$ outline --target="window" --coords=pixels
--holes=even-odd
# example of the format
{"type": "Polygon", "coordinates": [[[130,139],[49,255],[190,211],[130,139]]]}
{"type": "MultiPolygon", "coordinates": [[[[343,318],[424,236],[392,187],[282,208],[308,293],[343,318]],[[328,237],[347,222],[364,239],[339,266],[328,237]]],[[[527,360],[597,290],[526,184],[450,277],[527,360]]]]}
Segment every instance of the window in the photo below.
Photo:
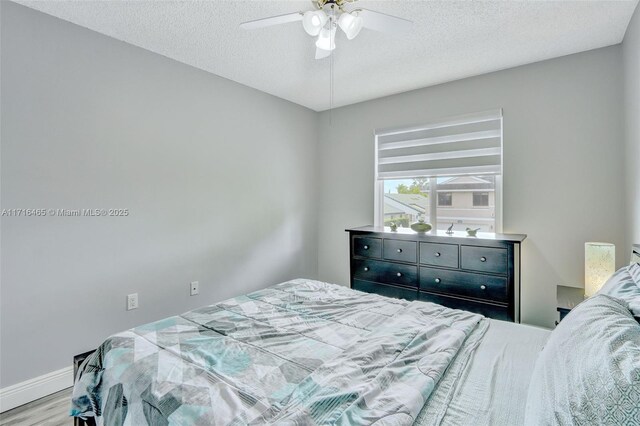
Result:
{"type": "Polygon", "coordinates": [[[481,232],[501,232],[502,144],[502,114],[499,110],[453,118],[440,122],[419,126],[376,131],[376,170],[375,219],[377,224],[387,226],[393,222],[402,227],[407,227],[422,217],[437,230],[443,230],[454,224],[454,231],[463,231],[467,228],[480,228],[481,232]]]}
{"type": "Polygon", "coordinates": [[[488,207],[489,205],[489,193],[487,192],[474,192],[473,195],[473,206],[476,207],[488,207]]]}
{"type": "Polygon", "coordinates": [[[452,193],[450,192],[438,192],[438,206],[452,206],[452,193]]]}
{"type": "Polygon", "coordinates": [[[441,230],[446,229],[453,223],[454,230],[463,231],[467,228],[481,228],[481,232],[496,232],[496,214],[495,203],[489,204],[489,200],[494,198],[496,187],[496,180],[494,176],[476,175],[478,176],[457,176],[433,178],[433,183],[437,199],[437,204],[434,221],[432,214],[430,202],[431,198],[431,179],[427,178],[384,180],[385,191],[383,197],[383,226],[389,226],[392,222],[402,227],[407,227],[421,217],[441,230]],[[426,180],[427,184],[417,183],[426,180]]]}

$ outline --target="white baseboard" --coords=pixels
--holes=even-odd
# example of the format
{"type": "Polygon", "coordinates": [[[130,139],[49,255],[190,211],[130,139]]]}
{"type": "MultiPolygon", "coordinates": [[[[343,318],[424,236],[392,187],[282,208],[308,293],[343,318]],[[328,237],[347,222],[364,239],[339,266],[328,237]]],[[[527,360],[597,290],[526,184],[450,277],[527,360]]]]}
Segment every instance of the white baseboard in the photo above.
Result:
{"type": "Polygon", "coordinates": [[[67,388],[73,386],[73,367],[71,366],[10,386],[0,389],[0,413],[38,399],[67,388]]]}

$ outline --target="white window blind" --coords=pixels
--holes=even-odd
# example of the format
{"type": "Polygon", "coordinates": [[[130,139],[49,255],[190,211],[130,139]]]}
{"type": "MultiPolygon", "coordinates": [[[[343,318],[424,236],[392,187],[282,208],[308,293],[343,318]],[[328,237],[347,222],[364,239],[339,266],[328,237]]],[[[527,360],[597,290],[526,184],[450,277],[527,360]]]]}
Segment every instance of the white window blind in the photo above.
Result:
{"type": "Polygon", "coordinates": [[[377,180],[409,178],[418,176],[425,177],[476,175],[490,174],[497,175],[502,173],[502,109],[483,112],[454,117],[433,123],[411,127],[379,130],[375,132],[376,148],[376,176],[377,180]]]}

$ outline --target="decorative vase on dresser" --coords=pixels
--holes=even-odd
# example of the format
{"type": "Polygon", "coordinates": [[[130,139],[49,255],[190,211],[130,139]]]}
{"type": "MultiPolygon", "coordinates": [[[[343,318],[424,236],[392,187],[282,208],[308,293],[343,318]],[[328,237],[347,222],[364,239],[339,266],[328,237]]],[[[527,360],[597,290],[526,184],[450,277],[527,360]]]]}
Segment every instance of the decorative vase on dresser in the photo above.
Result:
{"type": "Polygon", "coordinates": [[[418,233],[406,228],[399,228],[395,233],[382,227],[367,226],[345,230],[349,232],[350,248],[350,280],[352,289],[404,299],[428,301],[450,307],[479,313],[491,318],[516,322],[520,322],[520,250],[522,241],[527,237],[522,234],[482,234],[472,237],[463,232],[448,234],[444,231],[433,231],[426,233],[418,233]]]}

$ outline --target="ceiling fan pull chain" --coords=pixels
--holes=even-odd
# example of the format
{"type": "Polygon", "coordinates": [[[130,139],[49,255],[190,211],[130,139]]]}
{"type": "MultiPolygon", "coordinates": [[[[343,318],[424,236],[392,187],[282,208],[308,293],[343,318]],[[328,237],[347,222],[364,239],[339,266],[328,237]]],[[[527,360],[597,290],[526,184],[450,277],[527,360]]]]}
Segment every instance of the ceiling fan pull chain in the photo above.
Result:
{"type": "MultiPolygon", "coordinates": [[[[332,123],[333,112],[334,92],[334,52],[332,49],[330,56],[330,123],[332,123]]],[[[332,5],[331,9],[332,13],[331,20],[330,24],[332,27],[336,25],[335,18],[335,9],[332,5]]],[[[336,32],[331,30],[331,38],[332,38],[331,42],[334,43],[335,41],[335,36],[336,32]]]]}

